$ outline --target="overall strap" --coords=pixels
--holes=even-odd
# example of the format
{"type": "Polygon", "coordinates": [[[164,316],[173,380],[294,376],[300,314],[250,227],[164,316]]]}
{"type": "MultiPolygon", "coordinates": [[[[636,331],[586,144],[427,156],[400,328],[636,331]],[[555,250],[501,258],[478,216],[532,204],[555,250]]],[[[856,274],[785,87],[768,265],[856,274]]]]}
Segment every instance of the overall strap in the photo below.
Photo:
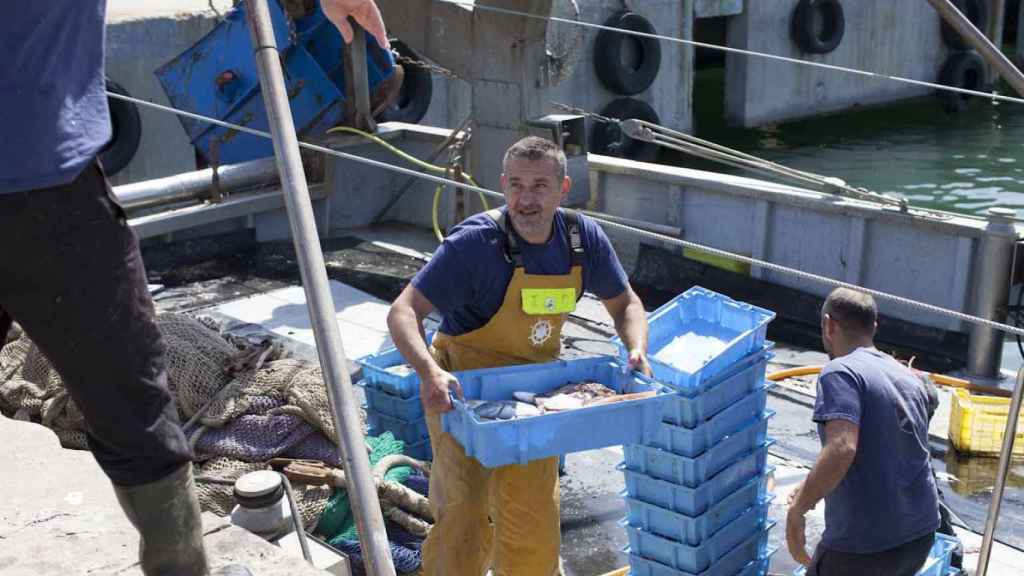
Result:
{"type": "Polygon", "coordinates": [[[506,261],[518,268],[524,267],[521,250],[518,241],[511,225],[508,221],[508,215],[507,210],[503,212],[500,208],[487,211],[487,215],[495,221],[501,231],[504,232],[505,240],[503,244],[503,253],[506,261]]]}
{"type": "MultiPolygon", "coordinates": [[[[518,240],[513,228],[508,221],[508,213],[499,209],[492,209],[487,212],[488,216],[492,218],[505,235],[504,254],[506,261],[517,267],[523,267],[522,253],[518,240]]],[[[582,266],[585,254],[582,240],[579,213],[573,210],[559,208],[566,222],[566,226],[569,238],[570,266],[582,266]]]]}
{"type": "Polygon", "coordinates": [[[572,266],[582,266],[585,253],[583,246],[581,234],[579,212],[567,209],[560,209],[565,219],[569,237],[570,261],[572,266]]]}

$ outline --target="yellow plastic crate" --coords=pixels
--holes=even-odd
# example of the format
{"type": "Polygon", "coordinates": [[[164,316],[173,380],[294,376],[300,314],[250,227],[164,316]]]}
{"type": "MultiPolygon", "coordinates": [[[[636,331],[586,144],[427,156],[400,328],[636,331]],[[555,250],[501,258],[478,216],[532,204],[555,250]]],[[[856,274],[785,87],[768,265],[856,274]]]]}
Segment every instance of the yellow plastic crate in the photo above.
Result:
{"type": "MultiPolygon", "coordinates": [[[[997,457],[1001,449],[1009,410],[1010,399],[977,395],[973,395],[963,389],[955,389],[949,424],[949,438],[955,448],[960,452],[997,457]]],[[[1013,456],[1024,458],[1024,410],[1022,410],[1018,419],[1018,426],[1013,448],[1013,456]]]]}

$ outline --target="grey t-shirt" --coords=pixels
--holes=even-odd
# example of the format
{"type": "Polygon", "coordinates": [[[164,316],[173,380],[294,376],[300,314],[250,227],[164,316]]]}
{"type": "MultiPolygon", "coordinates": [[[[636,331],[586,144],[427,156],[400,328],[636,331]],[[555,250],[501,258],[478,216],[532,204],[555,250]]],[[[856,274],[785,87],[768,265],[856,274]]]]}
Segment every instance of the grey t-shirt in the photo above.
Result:
{"type": "Polygon", "coordinates": [[[873,348],[859,348],[848,355],[830,361],[821,372],[813,418],[825,443],[824,423],[838,418],[859,425],[858,447],[854,461],[841,483],[826,499],[825,517],[827,526],[820,542],[827,549],[843,552],[866,554],[890,549],[935,531],[939,524],[937,491],[931,471],[928,444],[928,394],[920,378],[889,356],[873,348]]]}

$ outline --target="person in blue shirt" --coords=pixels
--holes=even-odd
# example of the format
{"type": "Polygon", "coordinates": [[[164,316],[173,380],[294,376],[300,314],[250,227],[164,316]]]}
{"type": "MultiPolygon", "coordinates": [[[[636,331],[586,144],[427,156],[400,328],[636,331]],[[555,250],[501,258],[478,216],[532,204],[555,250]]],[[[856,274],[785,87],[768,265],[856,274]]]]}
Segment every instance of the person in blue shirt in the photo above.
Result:
{"type": "Polygon", "coordinates": [[[462,394],[453,371],[552,361],[560,356],[562,326],[584,292],[591,292],[604,302],[629,353],[629,366],[648,373],[646,314],[604,232],[584,215],[558,208],[571,190],[564,153],[550,140],[530,136],[512,145],[505,154],[501,182],[507,206],[471,217],[458,225],[393,304],[387,321],[396,346],[418,374],[434,458],[430,483],[430,505],[436,522],[423,546],[423,573],[427,576],[454,575],[481,576],[489,570],[500,575],[522,574],[552,576],[559,571],[560,530],[557,457],[490,469],[468,456],[456,440],[441,429],[440,414],[451,409],[449,393],[462,394]],[[422,320],[434,309],[444,318],[429,350],[422,333],[422,320]]]}
{"type": "Polygon", "coordinates": [[[794,559],[807,567],[809,576],[836,576],[876,574],[891,576],[913,576],[926,561],[940,523],[938,496],[931,468],[928,441],[929,395],[916,374],[890,356],[876,349],[873,342],[877,324],[877,308],[871,295],[840,287],[829,295],[822,309],[822,339],[831,360],[820,373],[813,419],[818,423],[823,449],[803,484],[791,495],[786,530],[788,548],[794,559]],[[804,514],[825,499],[825,530],[812,559],[806,551],[804,514]]]}
{"type": "MultiPolygon", "coordinates": [[[[181,430],[175,405],[168,390],[164,361],[164,345],[157,327],[137,241],[105,177],[97,155],[111,137],[104,73],[104,38],[105,0],[32,0],[7,11],[0,23],[0,123],[4,133],[0,143],[0,347],[15,320],[53,364],[85,419],[90,450],[112,483],[121,506],[140,534],[140,565],[146,576],[203,576],[210,574],[203,546],[199,507],[194,492],[190,448],[181,430]]],[[[329,16],[337,23],[351,15],[386,44],[383,24],[372,0],[322,0],[329,16]]],[[[244,568],[229,565],[226,574],[248,574],[244,568]]]]}

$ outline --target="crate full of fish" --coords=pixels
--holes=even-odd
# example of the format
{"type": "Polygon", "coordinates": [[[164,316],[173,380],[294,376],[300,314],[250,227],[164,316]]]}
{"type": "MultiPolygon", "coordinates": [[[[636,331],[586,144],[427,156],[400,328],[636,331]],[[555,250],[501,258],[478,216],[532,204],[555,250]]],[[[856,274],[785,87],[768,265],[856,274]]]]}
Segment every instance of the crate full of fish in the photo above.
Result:
{"type": "MultiPolygon", "coordinates": [[[[750,354],[760,350],[764,345],[768,323],[775,317],[774,312],[737,301],[701,287],[692,287],[650,314],[648,318],[649,328],[648,357],[655,379],[670,385],[682,394],[692,397],[704,392],[706,385],[713,377],[750,354]]],[[[625,357],[626,352],[620,339],[615,338],[621,356],[625,357]]]]}
{"type": "Polygon", "coordinates": [[[487,467],[526,463],[533,460],[575,452],[640,442],[654,433],[654,428],[660,420],[668,390],[648,378],[625,369],[624,365],[605,356],[585,359],[458,372],[457,377],[464,393],[464,399],[454,401],[454,409],[442,416],[442,425],[464,448],[466,452],[487,467]]]}

